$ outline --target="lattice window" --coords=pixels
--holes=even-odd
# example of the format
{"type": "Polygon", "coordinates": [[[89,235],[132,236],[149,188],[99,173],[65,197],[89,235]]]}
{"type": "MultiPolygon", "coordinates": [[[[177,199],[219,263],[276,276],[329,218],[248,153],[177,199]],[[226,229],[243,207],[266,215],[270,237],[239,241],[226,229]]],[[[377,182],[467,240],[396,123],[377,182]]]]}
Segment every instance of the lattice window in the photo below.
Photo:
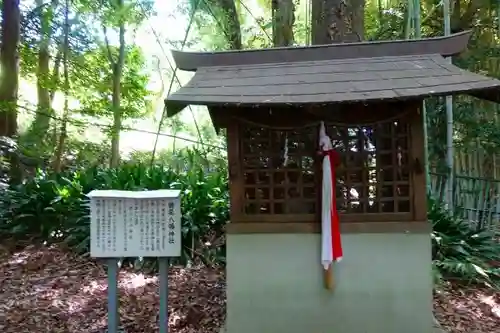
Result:
{"type": "Polygon", "coordinates": [[[348,213],[368,213],[411,212],[411,194],[408,159],[409,139],[409,125],[403,121],[394,121],[371,127],[340,127],[328,126],[327,131],[331,138],[335,149],[342,155],[342,164],[337,171],[337,186],[336,191],[337,203],[339,212],[348,213]]]}
{"type": "MultiPolygon", "coordinates": [[[[318,126],[291,131],[274,130],[241,124],[240,152],[244,178],[244,214],[317,214],[320,208],[321,164],[317,154],[318,148],[318,126]]],[[[327,126],[327,131],[335,148],[341,154],[342,164],[337,170],[336,189],[337,204],[339,212],[347,214],[358,213],[410,213],[412,209],[412,193],[409,170],[409,123],[399,120],[369,127],[345,127],[327,126]]]]}
{"type": "Polygon", "coordinates": [[[317,148],[317,128],[312,128],[294,131],[284,131],[267,129],[246,125],[241,125],[241,161],[244,177],[244,210],[246,214],[315,214],[318,208],[317,202],[318,174],[315,170],[315,163],[317,148]]]}

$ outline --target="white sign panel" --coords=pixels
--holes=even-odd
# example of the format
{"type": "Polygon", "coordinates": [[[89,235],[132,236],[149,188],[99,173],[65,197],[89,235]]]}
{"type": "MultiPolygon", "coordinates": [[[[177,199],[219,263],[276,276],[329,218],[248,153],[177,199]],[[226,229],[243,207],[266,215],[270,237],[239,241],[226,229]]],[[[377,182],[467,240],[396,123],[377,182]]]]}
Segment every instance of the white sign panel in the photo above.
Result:
{"type": "Polygon", "coordinates": [[[132,191],[96,190],[89,193],[91,220],[91,256],[111,258],[118,257],[177,257],[181,255],[181,225],[180,190],[132,191]]]}

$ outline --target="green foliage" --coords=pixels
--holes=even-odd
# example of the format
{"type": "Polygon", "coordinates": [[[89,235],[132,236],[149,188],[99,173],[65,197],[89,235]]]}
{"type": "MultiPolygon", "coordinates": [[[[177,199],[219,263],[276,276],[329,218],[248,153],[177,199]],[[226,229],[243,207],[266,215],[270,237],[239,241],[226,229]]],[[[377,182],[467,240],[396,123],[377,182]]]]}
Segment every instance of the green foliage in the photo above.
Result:
{"type": "Polygon", "coordinates": [[[75,6],[79,12],[103,23],[107,26],[113,27],[117,27],[122,19],[128,25],[138,25],[144,21],[153,11],[154,0],[143,0],[137,1],[123,0],[123,7],[119,8],[117,0],[106,0],[102,1],[90,0],[75,0],[75,6]]]}
{"type": "MultiPolygon", "coordinates": [[[[185,148],[172,152],[171,150],[159,151],[155,157],[155,163],[163,165],[167,165],[174,170],[185,171],[190,165],[195,164],[208,171],[215,170],[225,170],[227,167],[227,158],[225,152],[221,151],[221,149],[211,148],[200,149],[196,148],[185,148]]],[[[152,162],[152,153],[148,152],[133,152],[130,157],[131,161],[141,164],[147,164],[152,162]]]]}
{"type": "Polygon", "coordinates": [[[76,170],[89,167],[100,166],[104,166],[109,164],[110,156],[110,146],[108,142],[99,143],[95,143],[70,137],[66,142],[65,146],[65,150],[62,157],[62,168],[65,169],[76,170]]]}
{"type": "Polygon", "coordinates": [[[484,283],[490,285],[500,286],[500,269],[497,267],[500,262],[500,243],[496,242],[493,234],[483,229],[475,230],[471,229],[470,224],[457,217],[451,215],[436,201],[430,198],[428,217],[433,226],[433,231],[431,235],[432,240],[433,264],[437,279],[445,279],[458,280],[462,282],[473,283],[484,283]]]}
{"type": "MultiPolygon", "coordinates": [[[[134,1],[124,0],[122,6],[116,1],[75,0],[70,2],[68,10],[69,37],[68,44],[64,43],[66,6],[60,2],[45,2],[38,0],[23,9],[22,42],[20,46],[20,69],[22,77],[37,83],[39,103],[38,107],[33,107],[29,110],[52,114],[49,118],[38,115],[31,125],[32,129],[37,129],[30,138],[30,142],[43,143],[53,150],[48,155],[53,155],[54,142],[58,141],[60,130],[49,144],[44,136],[50,122],[55,123],[53,117],[63,118],[58,113],[61,106],[58,100],[64,88],[64,70],[66,63],[63,59],[63,54],[67,54],[67,67],[69,72],[69,119],[76,113],[110,119],[113,114],[111,110],[113,91],[112,82],[114,62],[117,58],[118,48],[113,41],[113,33],[117,33],[117,27],[123,22],[127,33],[135,32],[148,16],[152,15],[154,1],[148,0],[134,1]],[[49,94],[53,99],[49,101],[40,97],[49,94]]],[[[142,50],[134,45],[127,45],[125,52],[125,57],[120,87],[120,120],[143,117],[151,113],[151,100],[153,96],[147,87],[149,83],[149,72],[145,71],[146,63],[142,50]]],[[[25,96],[32,100],[33,96],[25,96]]],[[[58,123],[57,128],[62,128],[58,123]]]]}
{"type": "MultiPolygon", "coordinates": [[[[102,46],[87,52],[78,57],[77,63],[81,66],[76,66],[75,71],[80,72],[80,76],[75,73],[74,81],[80,89],[73,90],[72,96],[78,99],[82,106],[80,112],[93,116],[112,117],[112,82],[113,72],[108,57],[108,52],[106,47],[102,46]],[[93,68],[81,75],[82,68],[93,68]],[[86,89],[81,89],[84,85],[86,89]]],[[[151,95],[147,88],[149,77],[144,71],[145,61],[142,51],[137,46],[127,47],[121,87],[122,93],[121,107],[124,118],[136,118],[145,116],[147,111],[150,110],[148,98],[151,95]]],[[[118,51],[116,47],[110,47],[112,56],[115,58],[118,51]]]]}
{"type": "Polygon", "coordinates": [[[184,0],[187,7],[187,11],[188,17],[192,17],[200,37],[202,45],[210,45],[213,49],[218,50],[230,49],[235,48],[234,40],[238,39],[237,44],[241,44],[241,26],[246,16],[242,12],[242,6],[238,6],[235,1],[215,0],[184,0]]]}
{"type": "MultiPolygon", "coordinates": [[[[95,189],[146,190],[173,188],[182,190],[182,233],[183,255],[181,260],[184,264],[191,260],[201,261],[206,264],[220,262],[225,256],[225,249],[223,239],[223,231],[228,218],[228,195],[226,169],[206,170],[203,165],[199,164],[192,154],[185,171],[176,171],[162,165],[149,166],[141,163],[126,163],[115,169],[105,169],[98,167],[90,167],[58,175],[42,173],[20,185],[9,187],[3,194],[0,200],[0,237],[21,240],[33,239],[49,243],[64,243],[81,253],[89,253],[89,209],[86,194],[95,189]]],[[[136,260],[130,258],[125,261],[136,260]]]]}

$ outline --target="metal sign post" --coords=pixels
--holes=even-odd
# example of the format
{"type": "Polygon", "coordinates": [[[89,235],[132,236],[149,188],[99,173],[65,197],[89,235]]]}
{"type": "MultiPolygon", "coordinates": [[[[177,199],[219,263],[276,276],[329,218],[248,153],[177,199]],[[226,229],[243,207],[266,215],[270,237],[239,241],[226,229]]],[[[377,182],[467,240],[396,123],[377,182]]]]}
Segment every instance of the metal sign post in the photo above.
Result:
{"type": "Polygon", "coordinates": [[[108,301],[108,332],[118,332],[119,320],[119,314],[118,310],[119,306],[118,299],[118,259],[111,258],[107,260],[107,265],[108,301]]]}
{"type": "Polygon", "coordinates": [[[181,229],[180,190],[132,191],[98,190],[89,192],[91,220],[91,258],[107,258],[108,290],[108,333],[119,333],[118,274],[118,258],[129,257],[157,257],[159,261],[159,284],[160,304],[159,323],[160,333],[168,333],[168,278],[169,258],[181,256],[181,229]]]}
{"type": "Polygon", "coordinates": [[[159,294],[160,298],[159,319],[159,333],[168,333],[168,278],[169,258],[159,258],[159,294]]]}

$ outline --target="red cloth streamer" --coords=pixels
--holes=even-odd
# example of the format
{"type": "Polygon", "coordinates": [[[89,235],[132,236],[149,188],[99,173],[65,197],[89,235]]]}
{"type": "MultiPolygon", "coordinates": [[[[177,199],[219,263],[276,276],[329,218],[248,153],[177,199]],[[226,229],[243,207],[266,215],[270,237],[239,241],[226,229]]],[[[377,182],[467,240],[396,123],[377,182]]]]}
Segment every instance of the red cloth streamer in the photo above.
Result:
{"type": "Polygon", "coordinates": [[[333,261],[339,261],[342,259],[343,253],[341,241],[340,226],[339,216],[336,203],[336,168],[341,164],[340,155],[335,150],[331,149],[323,152],[322,153],[324,157],[329,159],[331,178],[331,202],[330,206],[331,230],[331,235],[332,257],[333,261]]]}
{"type": "Polygon", "coordinates": [[[332,243],[333,260],[338,261],[342,260],[343,252],[341,243],[340,224],[339,216],[336,202],[336,167],[340,165],[341,161],[340,156],[335,150],[330,150],[325,152],[329,159],[331,168],[332,190],[331,217],[332,243]]]}

